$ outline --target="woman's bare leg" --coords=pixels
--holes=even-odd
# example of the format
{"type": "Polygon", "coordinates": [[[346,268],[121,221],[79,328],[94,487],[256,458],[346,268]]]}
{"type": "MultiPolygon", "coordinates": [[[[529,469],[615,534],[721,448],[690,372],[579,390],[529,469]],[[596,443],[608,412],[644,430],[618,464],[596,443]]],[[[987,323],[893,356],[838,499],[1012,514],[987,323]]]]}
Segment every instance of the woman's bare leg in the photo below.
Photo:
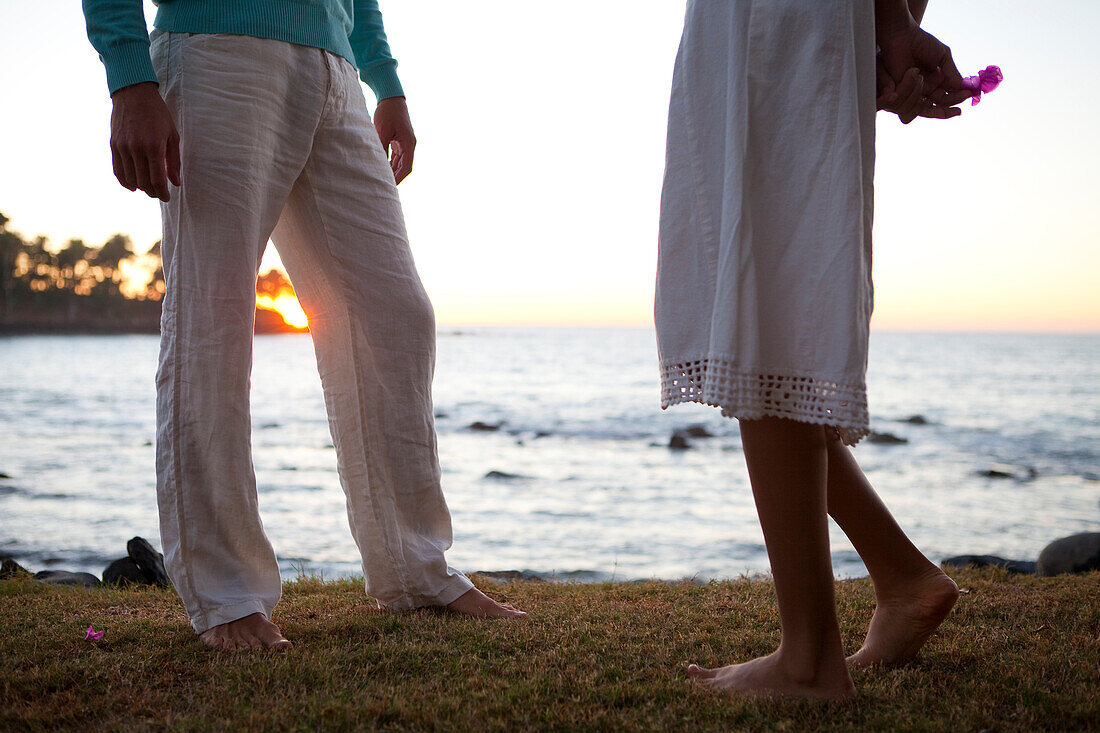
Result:
{"type": "Polygon", "coordinates": [[[878,664],[896,665],[910,660],[947,616],[958,597],[958,589],[954,582],[924,556],[907,537],[876,493],[847,447],[828,430],[828,511],[852,542],[868,570],[874,585],[877,605],[864,645],[848,660],[854,667],[878,664]]]}
{"type": "Polygon", "coordinates": [[[782,639],[779,649],[771,655],[740,664],[714,669],[704,669],[691,665],[689,675],[713,687],[750,694],[785,694],[834,699],[849,699],[856,694],[845,663],[835,608],[832,565],[829,550],[827,511],[828,450],[824,427],[767,417],[751,421],[741,420],[740,427],[750,478],[770,560],[780,610],[782,639]]]}

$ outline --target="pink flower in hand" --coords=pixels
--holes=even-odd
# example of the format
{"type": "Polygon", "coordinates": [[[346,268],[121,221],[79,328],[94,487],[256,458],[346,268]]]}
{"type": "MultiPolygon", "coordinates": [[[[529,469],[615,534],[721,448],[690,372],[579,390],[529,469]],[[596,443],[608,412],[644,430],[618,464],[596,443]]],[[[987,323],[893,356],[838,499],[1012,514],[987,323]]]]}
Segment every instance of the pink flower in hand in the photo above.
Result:
{"type": "Polygon", "coordinates": [[[102,638],[105,632],[98,632],[94,631],[93,627],[89,626],[86,630],[85,640],[96,641],[102,638]]]}
{"type": "Polygon", "coordinates": [[[977,75],[963,78],[963,86],[973,92],[972,101],[972,106],[979,103],[982,93],[987,93],[992,91],[1000,84],[1003,79],[1003,75],[1001,70],[998,66],[990,65],[986,69],[979,71],[977,75]]]}

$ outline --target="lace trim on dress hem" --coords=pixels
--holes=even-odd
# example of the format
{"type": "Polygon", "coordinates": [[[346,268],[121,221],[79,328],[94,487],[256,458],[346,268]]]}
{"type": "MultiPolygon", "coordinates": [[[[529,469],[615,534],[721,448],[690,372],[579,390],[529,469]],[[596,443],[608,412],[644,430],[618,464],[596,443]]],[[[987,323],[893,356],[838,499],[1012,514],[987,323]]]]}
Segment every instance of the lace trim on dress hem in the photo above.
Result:
{"type": "Polygon", "coordinates": [[[754,419],[770,416],[832,427],[846,445],[854,445],[870,433],[865,386],[844,384],[812,377],[754,373],[745,372],[730,361],[714,358],[696,360],[663,364],[661,369],[662,385],[661,409],[684,402],[695,402],[720,408],[724,417],[754,419]]]}

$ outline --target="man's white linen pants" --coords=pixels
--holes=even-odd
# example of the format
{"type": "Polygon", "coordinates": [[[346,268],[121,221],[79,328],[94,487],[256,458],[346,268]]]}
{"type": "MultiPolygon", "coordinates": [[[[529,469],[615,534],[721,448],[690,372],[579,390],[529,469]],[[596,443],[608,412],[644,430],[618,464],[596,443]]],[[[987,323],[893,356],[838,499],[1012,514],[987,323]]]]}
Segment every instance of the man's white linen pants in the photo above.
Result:
{"type": "Polygon", "coordinates": [[[164,227],[162,254],[166,284],[157,377],[157,491],[166,567],[197,632],[259,612],[269,617],[282,592],[278,562],[260,521],[251,447],[249,398],[257,270],[267,241],[273,239],[309,320],[352,533],[361,553],[366,590],[384,608],[395,610],[450,603],[472,587],[468,579],[447,565],[444,555],[452,540],[450,516],[441,489],[431,397],[435,342],[434,313],[416,271],[391,170],[368,113],[354,67],[347,60],[318,49],[244,35],[153,33],[153,56],[162,91],[181,136],[182,181],[162,208],[164,227]]]}

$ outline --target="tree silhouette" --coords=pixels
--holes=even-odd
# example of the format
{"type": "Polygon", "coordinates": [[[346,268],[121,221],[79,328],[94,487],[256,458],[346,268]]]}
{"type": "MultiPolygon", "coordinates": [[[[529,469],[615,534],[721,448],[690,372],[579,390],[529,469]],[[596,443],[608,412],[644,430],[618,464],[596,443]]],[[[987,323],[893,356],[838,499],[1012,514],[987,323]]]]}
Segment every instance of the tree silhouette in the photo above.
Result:
{"type": "Polygon", "coordinates": [[[0,212],[0,300],[0,312],[6,318],[10,318],[14,307],[14,292],[16,279],[14,272],[18,255],[23,252],[23,243],[21,238],[7,230],[8,218],[0,212]]]}
{"type": "MultiPolygon", "coordinates": [[[[0,212],[0,332],[69,331],[110,333],[127,332],[155,333],[159,328],[161,301],[165,292],[164,272],[161,260],[161,242],[156,242],[145,255],[136,255],[131,239],[123,234],[115,234],[99,247],[89,247],[82,239],[70,239],[63,248],[53,249],[44,236],[28,241],[8,228],[10,220],[0,212]],[[123,278],[122,265],[128,261],[134,263],[123,278]],[[149,275],[143,284],[139,278],[143,270],[149,275]]],[[[281,271],[269,271],[257,280],[258,291],[275,297],[285,291],[293,292],[290,282],[281,271]]],[[[264,312],[264,318],[257,318],[257,330],[264,332],[285,332],[290,330],[277,315],[264,312]]]]}

